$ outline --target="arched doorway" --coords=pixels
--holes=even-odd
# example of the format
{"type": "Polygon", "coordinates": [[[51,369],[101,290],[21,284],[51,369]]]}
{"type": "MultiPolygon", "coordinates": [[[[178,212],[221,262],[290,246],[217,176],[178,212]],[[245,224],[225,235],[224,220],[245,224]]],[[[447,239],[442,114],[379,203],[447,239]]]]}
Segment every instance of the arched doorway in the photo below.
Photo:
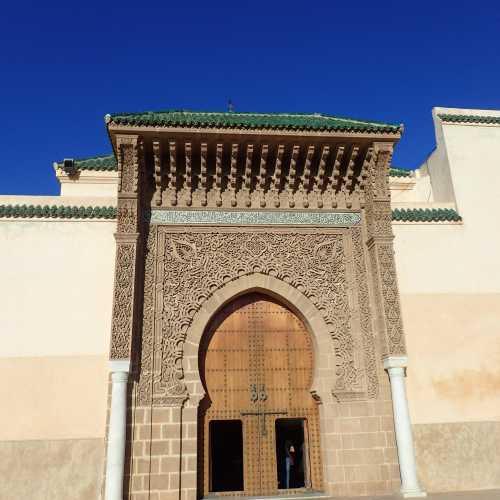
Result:
{"type": "Polygon", "coordinates": [[[317,404],[311,394],[314,365],[314,356],[312,340],[303,323],[289,308],[263,293],[249,293],[234,300],[221,309],[210,323],[200,344],[199,363],[206,396],[200,405],[200,470],[204,495],[269,495],[298,493],[305,490],[318,491],[322,489],[322,471],[320,455],[319,420],[317,404]]]}

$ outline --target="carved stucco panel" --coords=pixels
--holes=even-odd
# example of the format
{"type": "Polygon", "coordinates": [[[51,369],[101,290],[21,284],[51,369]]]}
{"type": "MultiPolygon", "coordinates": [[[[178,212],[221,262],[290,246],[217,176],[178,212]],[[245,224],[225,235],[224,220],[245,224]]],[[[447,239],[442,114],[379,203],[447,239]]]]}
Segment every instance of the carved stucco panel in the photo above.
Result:
{"type": "Polygon", "coordinates": [[[125,359],[130,357],[130,343],[132,335],[132,330],[134,299],[134,284],[136,253],[136,242],[129,243],[118,242],[117,247],[115,277],[113,311],[112,322],[111,359],[125,359]]]}
{"type": "Polygon", "coordinates": [[[370,398],[376,398],[378,394],[378,382],[376,366],[376,360],[374,340],[370,311],[370,299],[368,285],[368,277],[362,232],[360,228],[352,229],[352,237],[354,252],[355,279],[357,286],[361,334],[362,339],[367,381],[367,393],[370,398]]]}
{"type": "Polygon", "coordinates": [[[354,257],[349,230],[325,233],[285,231],[271,233],[210,230],[204,231],[174,231],[166,226],[150,226],[145,264],[144,305],[139,396],[142,402],[162,405],[178,404],[186,398],[182,362],[185,336],[193,317],[205,301],[217,290],[234,279],[257,272],[271,275],[292,285],[309,298],[321,313],[331,332],[332,345],[337,357],[337,374],[335,392],[375,397],[377,391],[372,337],[369,327],[369,308],[356,303],[368,299],[366,289],[360,288],[353,294],[349,291],[350,281],[357,280],[364,262],[358,239],[354,243],[354,257]],[[359,308],[359,319],[353,322],[351,310],[359,308]],[[365,366],[374,372],[365,375],[365,366]],[[361,361],[356,360],[361,349],[361,361]],[[368,395],[366,389],[368,379],[368,395]]]}
{"type": "Polygon", "coordinates": [[[138,230],[138,204],[137,199],[133,198],[129,199],[125,199],[121,198],[118,203],[117,214],[117,231],[120,233],[136,233],[138,230]]]}
{"type": "Polygon", "coordinates": [[[403,331],[402,319],[401,315],[398,289],[392,242],[390,243],[378,243],[377,247],[377,251],[380,270],[380,276],[387,334],[388,346],[388,353],[392,355],[406,353],[405,341],[403,331]]]}
{"type": "Polygon", "coordinates": [[[142,147],[142,142],[138,136],[131,135],[129,136],[117,136],[117,146],[118,152],[117,156],[118,164],[118,168],[120,173],[119,190],[119,194],[124,193],[137,193],[138,189],[138,184],[139,172],[141,161],[140,155],[142,147]]]}

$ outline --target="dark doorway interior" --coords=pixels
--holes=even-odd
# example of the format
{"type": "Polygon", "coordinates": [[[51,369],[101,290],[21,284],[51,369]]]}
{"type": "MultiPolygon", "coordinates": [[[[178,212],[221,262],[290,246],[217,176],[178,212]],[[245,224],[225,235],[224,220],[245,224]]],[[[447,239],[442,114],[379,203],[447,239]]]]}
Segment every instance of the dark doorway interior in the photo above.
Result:
{"type": "Polygon", "coordinates": [[[243,474],[243,446],[242,423],[240,420],[212,420],[209,424],[210,462],[210,491],[214,492],[233,491],[244,491],[243,474]]]}
{"type": "Polygon", "coordinates": [[[276,448],[278,480],[278,488],[282,489],[301,488],[305,487],[305,480],[307,473],[307,451],[305,448],[305,419],[276,419],[276,448]]]}

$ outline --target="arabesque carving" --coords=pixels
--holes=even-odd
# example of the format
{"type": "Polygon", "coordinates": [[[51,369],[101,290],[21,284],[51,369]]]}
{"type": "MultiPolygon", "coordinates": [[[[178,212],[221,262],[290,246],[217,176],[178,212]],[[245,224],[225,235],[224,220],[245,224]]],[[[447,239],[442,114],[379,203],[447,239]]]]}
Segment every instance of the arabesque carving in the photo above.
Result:
{"type": "Polygon", "coordinates": [[[118,169],[120,173],[120,178],[118,192],[121,193],[137,193],[138,189],[138,182],[140,162],[140,155],[142,143],[137,136],[133,135],[128,136],[117,136],[117,150],[118,169]]]}
{"type": "Polygon", "coordinates": [[[134,198],[130,199],[120,199],[118,203],[117,212],[117,233],[134,233],[138,232],[138,228],[137,199],[134,198]]]}
{"type": "Polygon", "coordinates": [[[111,352],[110,357],[113,359],[125,359],[130,357],[130,345],[132,333],[133,310],[134,296],[134,283],[136,252],[136,242],[128,243],[118,242],[117,246],[113,308],[112,325],[111,352]]]}
{"type": "Polygon", "coordinates": [[[120,175],[117,209],[116,257],[112,329],[110,356],[113,359],[128,359],[131,355],[130,350],[133,336],[135,301],[136,263],[138,248],[139,222],[138,218],[139,206],[138,190],[142,166],[141,163],[142,139],[135,135],[117,136],[118,163],[120,175]]]}
{"type": "Polygon", "coordinates": [[[370,398],[376,398],[378,394],[378,382],[376,366],[376,361],[374,341],[371,324],[370,309],[370,300],[368,288],[367,271],[365,261],[364,246],[361,229],[355,228],[352,232],[354,258],[355,278],[358,289],[358,298],[361,334],[365,359],[365,367],[367,379],[367,393],[370,398]]]}
{"type": "Polygon", "coordinates": [[[354,243],[355,251],[353,256],[349,230],[341,229],[324,233],[290,230],[277,232],[208,230],[190,231],[176,231],[166,226],[151,225],[148,238],[145,266],[143,331],[139,396],[141,401],[162,405],[178,404],[187,397],[182,368],[183,346],[186,333],[196,312],[213,293],[232,280],[255,273],[269,274],[292,285],[313,302],[329,327],[337,360],[335,393],[366,395],[365,378],[369,381],[368,395],[373,398],[377,392],[375,367],[366,287],[360,288],[359,299],[367,304],[350,304],[347,266],[354,265],[366,282],[366,272],[359,230],[354,243]],[[361,332],[354,332],[350,310],[358,307],[362,310],[361,332]],[[363,346],[364,356],[360,363],[356,361],[355,350],[359,343],[363,346]],[[365,368],[373,372],[366,377],[365,368]]]}
{"type": "Polygon", "coordinates": [[[394,355],[406,353],[401,314],[397,281],[392,243],[388,244],[378,244],[377,250],[379,262],[381,283],[386,326],[388,341],[388,346],[389,354],[394,355]]]}

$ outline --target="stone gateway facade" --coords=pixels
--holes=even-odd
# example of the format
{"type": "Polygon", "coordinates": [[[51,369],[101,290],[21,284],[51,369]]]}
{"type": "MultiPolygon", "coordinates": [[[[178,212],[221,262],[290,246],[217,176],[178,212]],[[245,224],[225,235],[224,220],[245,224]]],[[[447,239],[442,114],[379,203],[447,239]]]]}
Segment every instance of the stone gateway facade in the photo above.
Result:
{"type": "MultiPolygon", "coordinates": [[[[117,245],[111,349],[111,359],[129,366],[124,477],[113,463],[107,466],[106,491],[110,499],[123,483],[126,496],[133,498],[158,490],[162,498],[194,499],[213,494],[244,496],[290,494],[292,490],[277,487],[277,424],[283,414],[307,421],[307,444],[302,450],[310,478],[297,491],[338,495],[372,493],[386,494],[399,490],[400,482],[390,391],[382,362],[406,359],[392,242],[389,172],[393,148],[401,133],[398,126],[353,122],[316,117],[308,124],[295,124],[296,117],[283,115],[275,124],[252,124],[253,115],[240,115],[241,124],[214,124],[209,119],[195,127],[195,113],[190,124],[163,123],[161,114],[138,119],[124,116],[107,117],[108,128],[118,160],[119,180],[116,241],[117,245]],[[208,393],[199,352],[208,328],[228,303],[256,291],[294,312],[306,327],[311,345],[311,376],[301,414],[294,402],[302,389],[289,389],[291,397],[278,408],[270,395],[256,400],[252,393],[269,384],[238,383],[238,403],[232,394],[216,404],[217,396],[208,393]],[[236,420],[242,424],[242,480],[235,491],[223,483],[229,479],[216,477],[215,439],[206,420],[216,405],[219,425],[236,420]],[[266,415],[270,431],[251,427],[266,415]],[[344,421],[342,416],[360,416],[356,426],[344,421]],[[352,452],[352,440],[363,440],[363,445],[352,452]],[[259,438],[259,450],[251,445],[259,438]]],[[[226,366],[239,350],[230,349],[212,376],[219,391],[226,393],[238,374],[226,366]]],[[[268,379],[272,373],[290,372],[266,359],[274,350],[263,346],[261,366],[247,381],[268,379]]],[[[402,484],[405,493],[421,494],[416,478],[411,431],[408,437],[408,484],[402,484]]],[[[114,453],[114,404],[111,397],[108,453],[114,453]]],[[[400,439],[410,426],[409,421],[401,421],[400,439]]],[[[249,320],[238,335],[248,334],[249,320]]],[[[271,339],[279,335],[269,326],[271,339]]],[[[294,342],[285,347],[293,353],[294,342]]]]}
{"type": "MultiPolygon", "coordinates": [[[[435,110],[437,148],[415,173],[391,167],[393,151],[403,131],[402,126],[321,115],[237,113],[158,112],[105,115],[113,155],[63,162],[53,165],[62,188],[61,197],[0,197],[3,275],[10,284],[4,295],[7,338],[0,356],[0,365],[12,382],[0,386],[5,400],[13,401],[12,418],[0,425],[0,494],[1,498],[136,500],[197,500],[203,498],[336,498],[383,495],[422,497],[428,492],[500,488],[498,448],[500,389],[496,367],[500,300],[497,236],[480,249],[476,245],[485,216],[491,228],[499,225],[483,211],[475,212],[477,194],[471,194],[464,144],[485,152],[492,137],[500,138],[500,117],[487,119],[477,110],[435,110]],[[19,302],[36,291],[31,315],[18,315],[19,302]],[[57,309],[44,299],[57,296],[57,309]]],[[[484,156],[483,169],[491,180],[480,187],[482,202],[492,198],[500,184],[493,162],[484,156]]]]}

